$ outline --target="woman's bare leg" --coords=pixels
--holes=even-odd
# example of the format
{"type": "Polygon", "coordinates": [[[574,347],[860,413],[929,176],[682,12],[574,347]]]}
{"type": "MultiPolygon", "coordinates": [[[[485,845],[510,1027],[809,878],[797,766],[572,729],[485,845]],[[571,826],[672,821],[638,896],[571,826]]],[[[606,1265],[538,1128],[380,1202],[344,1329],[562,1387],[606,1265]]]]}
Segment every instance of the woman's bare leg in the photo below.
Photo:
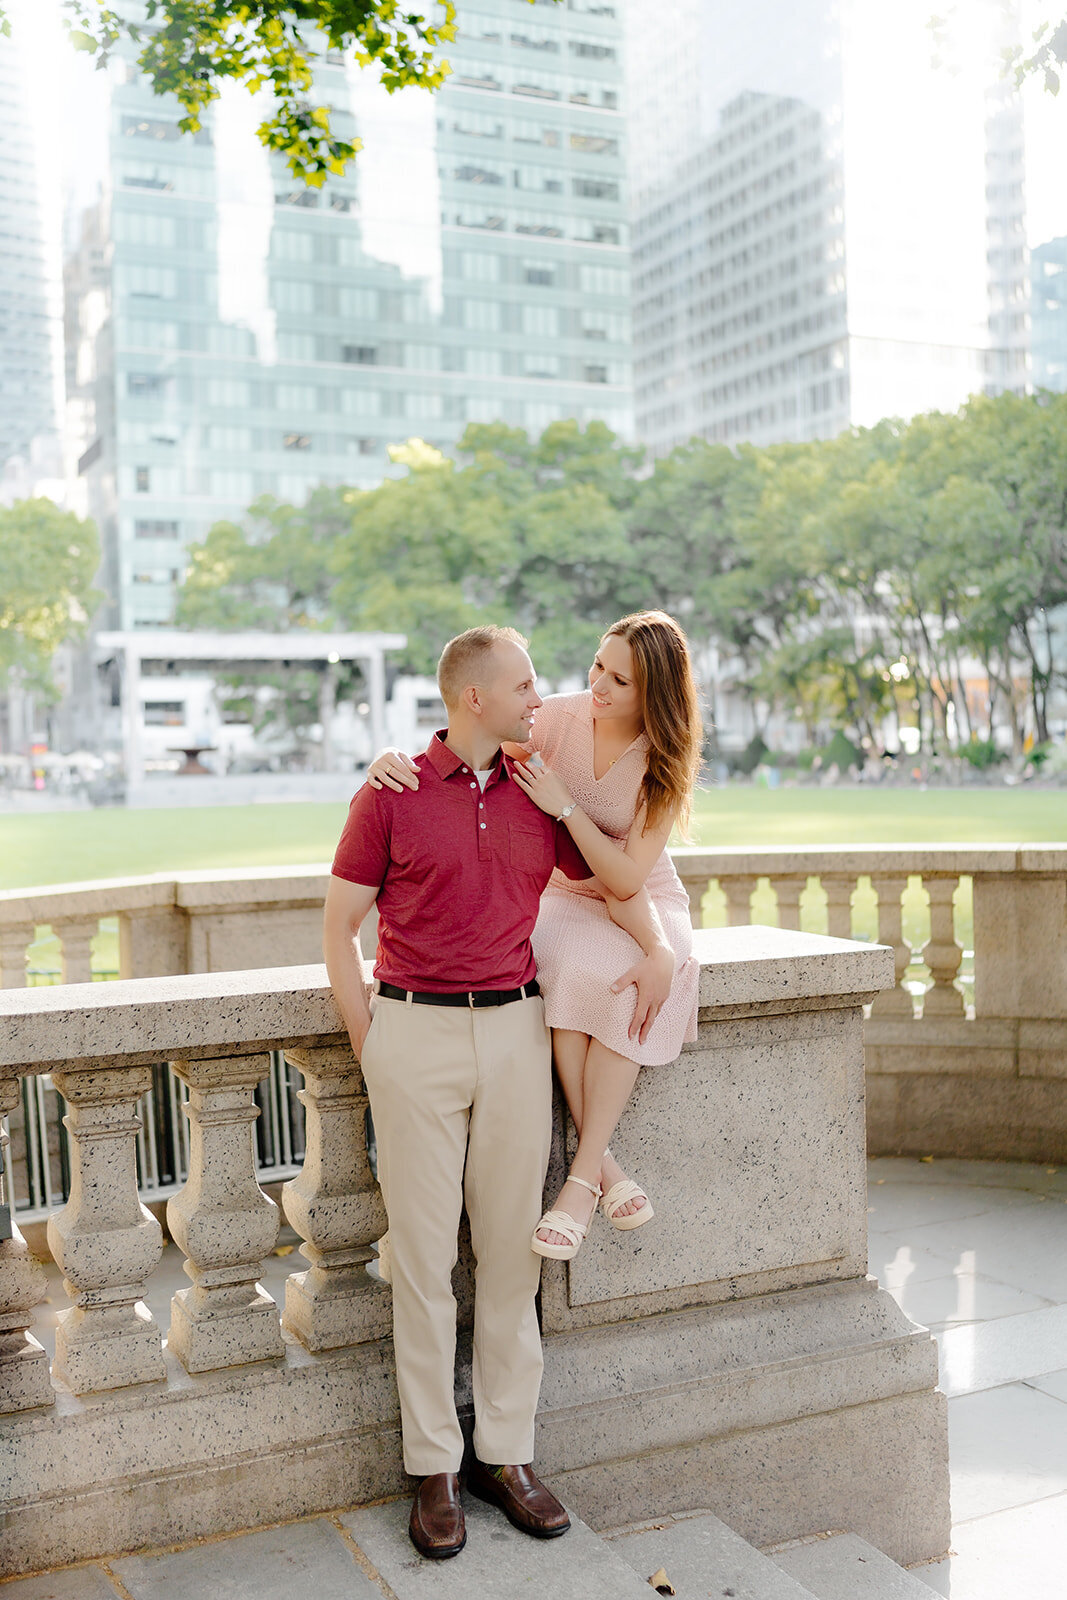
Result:
{"type": "MultiPolygon", "coordinates": [[[[571,1166],[572,1174],[594,1184],[600,1184],[605,1165],[620,1170],[610,1157],[606,1157],[607,1146],[630,1097],[639,1069],[636,1063],[610,1050],[598,1040],[591,1038],[586,1052],[581,1083],[581,1122],[574,1121],[579,1133],[578,1148],[571,1166]]],[[[582,1225],[588,1224],[595,1206],[594,1197],[586,1188],[567,1180],[553,1207],[567,1213],[582,1225]]],[[[549,1229],[538,1228],[538,1237],[550,1243],[566,1243],[563,1237],[549,1229]]],[[[571,1073],[573,1057],[569,1042],[564,1045],[565,1060],[564,1073],[571,1073]]]]}
{"type": "MultiPolygon", "coordinates": [[[[591,1036],[572,1030],[552,1029],[553,1056],[556,1070],[572,1120],[579,1135],[582,1131],[583,1119],[585,1067],[591,1036]]],[[[610,1151],[606,1151],[599,1179],[600,1186],[605,1193],[618,1182],[625,1180],[626,1176],[610,1151]]],[[[646,1202],[642,1199],[628,1201],[616,1209],[619,1216],[632,1214],[642,1208],[646,1202]]]]}

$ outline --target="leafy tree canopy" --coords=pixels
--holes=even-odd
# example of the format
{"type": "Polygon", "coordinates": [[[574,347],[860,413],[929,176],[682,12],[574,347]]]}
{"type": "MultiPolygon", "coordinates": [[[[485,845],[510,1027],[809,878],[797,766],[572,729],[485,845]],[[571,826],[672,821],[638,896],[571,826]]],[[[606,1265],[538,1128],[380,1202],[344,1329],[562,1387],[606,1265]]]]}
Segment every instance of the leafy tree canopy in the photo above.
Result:
{"type": "Polygon", "coordinates": [[[91,586],[101,556],[95,525],[57,507],[51,500],[37,497],[0,509],[0,681],[13,672],[45,697],[55,697],[50,661],[61,644],[80,633],[103,596],[91,586]]]}

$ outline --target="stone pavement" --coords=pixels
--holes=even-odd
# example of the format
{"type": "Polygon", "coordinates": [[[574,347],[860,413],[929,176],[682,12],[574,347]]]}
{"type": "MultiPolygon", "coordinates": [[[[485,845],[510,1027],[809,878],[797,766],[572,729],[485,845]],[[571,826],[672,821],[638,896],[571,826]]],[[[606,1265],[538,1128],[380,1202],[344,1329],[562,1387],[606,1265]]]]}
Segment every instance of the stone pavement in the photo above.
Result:
{"type": "MultiPolygon", "coordinates": [[[[1063,1592],[1063,1548],[1067,1530],[1067,1171],[1018,1164],[882,1159],[869,1164],[870,1266],[911,1317],[934,1330],[940,1344],[942,1385],[948,1395],[954,1526],[952,1556],[912,1575],[950,1600],[1041,1600],[1063,1592]]],[[[453,1562],[431,1565],[415,1558],[402,1533],[407,1509],[396,1505],[314,1518],[168,1551],[121,1557],[0,1584],[0,1600],[291,1600],[302,1589],[321,1600],[380,1600],[374,1562],[405,1600],[434,1599],[506,1600],[523,1593],[563,1600],[619,1600],[648,1591],[643,1565],[659,1549],[681,1577],[702,1549],[721,1553],[733,1537],[710,1517],[678,1518],[636,1535],[629,1529],[606,1545],[581,1526],[562,1540],[538,1545],[512,1532],[497,1513],[473,1506],[469,1547],[453,1562]]],[[[901,1574],[880,1574],[872,1551],[831,1540],[778,1553],[780,1567],[762,1563],[758,1580],[740,1573],[729,1586],[741,1600],[773,1600],[777,1595],[852,1600],[923,1592],[901,1574]]],[[[170,1248],[152,1282],[151,1308],[165,1322],[169,1294],[185,1284],[177,1252],[170,1248]]],[[[285,1240],[263,1279],[275,1293],[292,1267],[285,1240]]],[[[706,1586],[676,1583],[680,1600],[706,1586]]]]}

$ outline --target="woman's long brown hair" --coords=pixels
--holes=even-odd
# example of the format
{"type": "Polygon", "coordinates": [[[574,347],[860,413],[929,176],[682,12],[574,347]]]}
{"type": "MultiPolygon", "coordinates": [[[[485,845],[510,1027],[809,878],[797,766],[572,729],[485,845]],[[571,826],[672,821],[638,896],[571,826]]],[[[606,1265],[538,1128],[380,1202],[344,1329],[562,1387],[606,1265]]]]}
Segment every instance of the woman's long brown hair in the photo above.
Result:
{"type": "Polygon", "coordinates": [[[618,636],[628,643],[632,652],[635,684],[641,696],[643,727],[649,741],[647,769],[642,785],[642,797],[646,807],[645,831],[656,826],[669,814],[673,814],[683,835],[688,831],[693,790],[701,764],[702,727],[698,697],[686,635],[678,623],[665,612],[654,610],[630,614],[609,627],[605,636],[618,636]]]}

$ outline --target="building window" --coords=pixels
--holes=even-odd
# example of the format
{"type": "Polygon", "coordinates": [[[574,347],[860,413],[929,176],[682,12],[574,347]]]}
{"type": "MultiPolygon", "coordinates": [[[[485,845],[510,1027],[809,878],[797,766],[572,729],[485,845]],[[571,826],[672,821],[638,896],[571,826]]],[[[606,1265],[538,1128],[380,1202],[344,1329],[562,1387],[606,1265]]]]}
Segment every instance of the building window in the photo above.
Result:
{"type": "Polygon", "coordinates": [[[309,281],[282,279],[274,281],[273,290],[274,305],[280,310],[291,313],[308,314],[314,310],[314,286],[309,281]]]}
{"type": "Polygon", "coordinates": [[[512,125],[512,137],[514,141],[554,147],[558,147],[560,142],[560,134],[558,129],[545,126],[539,122],[527,119],[516,119],[512,125]]]}
{"type": "Polygon", "coordinates": [[[132,297],[147,298],[174,298],[177,293],[177,273],[173,268],[128,264],[116,271],[119,291],[132,297]]]}
{"type": "Polygon", "coordinates": [[[556,306],[527,305],[522,308],[522,324],[524,334],[539,338],[557,338],[559,334],[559,312],[556,306]]]}
{"type": "Polygon", "coordinates": [[[498,255],[485,252],[462,251],[461,257],[462,276],[476,281],[491,282],[499,281],[501,274],[501,260],[498,255]]]}
{"type": "Polygon", "coordinates": [[[295,411],[313,411],[317,409],[317,391],[313,386],[281,383],[276,386],[276,404],[278,408],[295,411]]]}
{"type": "Polygon", "coordinates": [[[143,397],[159,397],[166,393],[169,385],[169,379],[166,375],[138,373],[127,373],[127,392],[130,396],[143,397]]]}
{"type": "Polygon", "coordinates": [[[283,448],[287,450],[310,450],[312,442],[310,436],[298,433],[289,433],[283,436],[283,448]]]}
{"type": "Polygon", "coordinates": [[[626,296],[629,289],[629,275],[625,270],[611,267],[583,265],[580,268],[580,286],[583,292],[592,295],[609,295],[626,296]]]}
{"type": "Polygon", "coordinates": [[[162,701],[146,701],[143,705],[143,719],[146,726],[183,726],[185,721],[185,709],[184,702],[162,701]]]}
{"type": "MultiPolygon", "coordinates": [[[[342,316],[362,320],[373,320],[379,315],[379,298],[378,291],[372,288],[349,286],[342,287],[340,295],[340,309],[342,316]]],[[[343,264],[353,264],[347,261],[343,264]]]]}
{"type": "Polygon", "coordinates": [[[529,377],[544,378],[554,378],[559,376],[560,370],[560,360],[558,356],[544,352],[531,353],[524,357],[524,374],[529,377]]]}
{"type": "Polygon", "coordinates": [[[378,391],[353,388],[342,390],[341,401],[342,411],[349,415],[379,415],[382,409],[381,396],[378,391]]]}
{"type": "Polygon", "coordinates": [[[352,364],[373,365],[377,363],[378,357],[377,347],[362,345],[346,344],[342,347],[343,361],[352,364]]]}
{"type": "Polygon", "coordinates": [[[608,380],[608,368],[603,365],[585,365],[584,370],[584,381],[591,383],[607,384],[608,380]]]}
{"type": "Polygon", "coordinates": [[[548,261],[526,260],[522,263],[523,273],[523,278],[526,283],[542,286],[553,286],[556,281],[556,264],[548,261]]]}
{"type": "Polygon", "coordinates": [[[573,193],[579,197],[606,200],[619,200],[619,186],[617,182],[605,180],[594,180],[586,178],[574,178],[573,183],[573,193]]]}
{"type": "Polygon", "coordinates": [[[150,492],[150,470],[148,466],[137,466],[135,469],[135,492],[140,493],[146,493],[150,492]]]}
{"type": "Polygon", "coordinates": [[[466,328],[479,331],[499,331],[501,318],[499,302],[473,299],[468,299],[463,304],[463,324],[466,328]]]}
{"type": "Polygon", "coordinates": [[[615,61],[617,54],[616,50],[613,46],[605,44],[599,37],[593,35],[579,35],[571,36],[569,43],[571,54],[584,59],[607,60],[615,61]]]}
{"type": "MultiPolygon", "coordinates": [[[[177,142],[184,137],[176,122],[158,119],[150,119],[127,115],[122,118],[122,135],[129,138],[141,138],[164,142],[177,142]]],[[[210,130],[202,128],[192,136],[193,142],[202,145],[210,145],[212,141],[210,130]]]]}
{"type": "Polygon", "coordinates": [[[465,352],[465,369],[468,374],[480,376],[499,376],[503,369],[501,352],[497,350],[470,349],[465,352]]]}
{"type": "Polygon", "coordinates": [[[207,385],[208,404],[222,406],[247,407],[251,405],[251,386],[247,380],[234,378],[210,378],[207,385]]]}
{"type": "Polygon", "coordinates": [[[179,526],[178,521],[154,519],[135,520],[134,529],[134,537],[141,539],[177,539],[179,535],[179,526]]]}
{"type": "Polygon", "coordinates": [[[453,175],[456,180],[465,182],[490,185],[503,185],[506,181],[506,167],[501,166],[465,162],[454,169],[453,175]]]}
{"type": "Polygon", "coordinates": [[[603,154],[617,156],[619,152],[619,144],[617,139],[604,136],[585,133],[571,132],[569,139],[571,149],[590,153],[603,154]]]}

